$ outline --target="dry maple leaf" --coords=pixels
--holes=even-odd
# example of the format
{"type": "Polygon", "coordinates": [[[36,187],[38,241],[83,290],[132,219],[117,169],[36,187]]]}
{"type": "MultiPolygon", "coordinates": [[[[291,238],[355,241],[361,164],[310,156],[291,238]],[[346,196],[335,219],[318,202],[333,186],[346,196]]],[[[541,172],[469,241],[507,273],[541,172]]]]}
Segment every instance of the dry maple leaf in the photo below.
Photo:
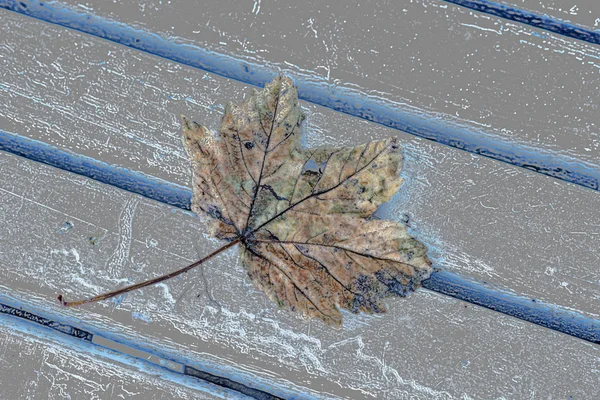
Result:
{"type": "Polygon", "coordinates": [[[63,302],[66,306],[100,300],[173,277],[194,267],[227,248],[239,243],[244,267],[253,283],[281,307],[298,312],[309,318],[318,317],[330,326],[341,327],[342,319],[338,306],[354,312],[380,313],[386,311],[381,299],[391,295],[405,296],[419,286],[422,280],[429,277],[431,266],[425,246],[410,236],[400,223],[371,218],[377,207],[395,194],[403,180],[397,175],[403,158],[396,138],[370,142],[356,147],[338,148],[301,149],[301,124],[305,117],[298,104],[297,89],[289,78],[279,77],[259,92],[255,90],[241,105],[227,104],[218,135],[204,127],[183,117],[183,142],[193,165],[193,188],[192,211],[205,218],[213,235],[230,243],[198,262],[178,271],[146,282],[80,302],[63,302]]]}
{"type": "Polygon", "coordinates": [[[380,204],[389,200],[403,182],[398,173],[402,158],[396,137],[349,148],[305,150],[301,148],[301,124],[305,117],[298,104],[297,90],[289,78],[279,77],[260,92],[256,91],[239,106],[228,104],[220,126],[218,137],[206,128],[184,118],[184,144],[193,163],[193,190],[192,210],[198,214],[208,216],[212,234],[221,239],[240,242],[243,264],[252,282],[282,307],[312,317],[318,317],[329,325],[341,326],[342,318],[337,306],[356,312],[385,312],[381,298],[389,294],[404,296],[428,276],[431,270],[425,247],[407,234],[405,227],[397,222],[368,219],[380,204]],[[318,166],[318,171],[308,168],[309,163],[318,166]]]}

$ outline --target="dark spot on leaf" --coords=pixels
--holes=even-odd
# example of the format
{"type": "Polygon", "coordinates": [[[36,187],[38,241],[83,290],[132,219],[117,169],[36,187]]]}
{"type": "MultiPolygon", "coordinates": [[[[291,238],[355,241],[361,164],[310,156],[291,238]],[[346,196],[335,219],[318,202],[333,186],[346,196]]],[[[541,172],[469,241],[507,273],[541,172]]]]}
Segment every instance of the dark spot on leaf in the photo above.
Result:
{"type": "Polygon", "coordinates": [[[368,293],[374,290],[376,283],[373,278],[370,277],[366,275],[360,274],[357,278],[354,284],[358,292],[364,293],[368,293]]]}
{"type": "Polygon", "coordinates": [[[377,298],[371,295],[364,296],[362,295],[355,295],[352,301],[350,311],[354,313],[358,313],[361,307],[365,307],[367,309],[371,310],[376,313],[380,313],[382,311],[377,303],[377,298]]]}
{"type": "Polygon", "coordinates": [[[254,143],[250,141],[248,141],[244,143],[245,148],[249,150],[253,148],[254,147],[254,143]]]}
{"type": "Polygon", "coordinates": [[[308,248],[302,245],[296,245],[296,247],[298,250],[299,251],[303,254],[308,254],[309,252],[308,248]]]}
{"type": "Polygon", "coordinates": [[[403,277],[407,284],[404,285],[388,273],[382,270],[375,272],[376,278],[382,283],[387,286],[388,290],[392,293],[402,297],[406,296],[415,289],[414,285],[414,281],[411,279],[409,280],[403,277]]]}

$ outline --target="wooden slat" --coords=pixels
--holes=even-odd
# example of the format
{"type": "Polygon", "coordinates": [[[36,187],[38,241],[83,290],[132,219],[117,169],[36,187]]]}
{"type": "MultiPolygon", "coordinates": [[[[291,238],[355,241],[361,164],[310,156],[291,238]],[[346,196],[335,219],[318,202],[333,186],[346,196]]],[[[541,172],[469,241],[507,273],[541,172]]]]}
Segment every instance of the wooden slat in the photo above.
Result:
{"type": "Polygon", "coordinates": [[[203,278],[199,270],[161,286],[130,294],[119,302],[107,302],[74,309],[63,309],[53,299],[59,290],[71,298],[110,289],[125,279],[138,280],[158,275],[196,258],[198,254],[219,245],[203,235],[199,220],[192,215],[85,178],[3,153],[0,157],[3,172],[0,183],[0,213],[2,217],[0,293],[27,300],[26,304],[81,323],[89,330],[132,338],[140,347],[154,347],[189,359],[218,361],[227,370],[248,371],[257,382],[263,379],[309,396],[311,389],[323,396],[350,398],[421,398],[425,399],[490,398],[500,393],[509,397],[586,396],[595,391],[600,378],[594,366],[600,359],[600,347],[498,313],[423,290],[408,299],[390,299],[388,314],[371,317],[345,314],[345,330],[334,331],[317,321],[308,323],[278,308],[252,287],[240,266],[236,250],[228,251],[206,265],[203,278]]]}
{"type": "Polygon", "coordinates": [[[83,10],[74,0],[65,2],[79,9],[168,36],[179,37],[184,42],[296,74],[324,78],[336,86],[353,88],[426,112],[449,123],[461,124],[508,141],[521,141],[541,149],[552,150],[597,165],[600,153],[597,99],[598,86],[593,79],[600,67],[600,49],[593,45],[437,0],[422,0],[366,4],[313,1],[300,3],[290,0],[273,3],[250,2],[244,5],[234,0],[221,0],[155,4],[150,8],[130,2],[110,4],[100,1],[89,1],[83,10]]]}
{"type": "Polygon", "coordinates": [[[86,345],[76,340],[66,340],[60,336],[49,334],[45,329],[4,317],[0,326],[0,373],[2,380],[0,387],[0,395],[5,399],[45,398],[50,399],[78,398],[93,399],[122,398],[145,399],[161,399],[170,398],[207,400],[241,398],[230,392],[211,394],[207,387],[188,377],[178,377],[159,368],[149,367],[139,360],[123,357],[118,362],[114,355],[86,345]]]}
{"type": "MultiPolygon", "coordinates": [[[[4,129],[32,137],[90,156],[187,186],[190,174],[189,163],[181,145],[178,113],[183,113],[213,128],[217,127],[224,102],[241,98],[250,90],[246,86],[52,25],[9,14],[6,26],[15,35],[6,46],[10,49],[2,84],[10,88],[1,95],[5,105],[0,111],[0,120],[4,129]],[[40,45],[39,36],[53,38],[40,45]]],[[[403,175],[408,180],[388,210],[398,220],[407,212],[413,220],[416,235],[426,242],[438,265],[449,270],[498,284],[522,294],[582,311],[590,316],[597,316],[600,302],[600,288],[594,276],[598,259],[593,249],[598,247],[600,217],[596,217],[600,199],[596,193],[529,172],[400,133],[407,157],[403,175]]],[[[307,145],[349,145],[399,134],[397,131],[353,118],[307,103],[302,103],[308,115],[305,127],[307,145]]]]}

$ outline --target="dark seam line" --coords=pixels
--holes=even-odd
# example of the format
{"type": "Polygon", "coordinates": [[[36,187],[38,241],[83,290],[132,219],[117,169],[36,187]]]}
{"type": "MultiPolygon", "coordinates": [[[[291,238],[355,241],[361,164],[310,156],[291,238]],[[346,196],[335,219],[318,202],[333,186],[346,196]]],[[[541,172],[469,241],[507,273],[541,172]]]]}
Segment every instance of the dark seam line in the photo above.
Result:
{"type": "Polygon", "coordinates": [[[57,322],[47,318],[42,317],[24,310],[0,303],[0,314],[9,315],[24,319],[30,322],[36,323],[43,326],[57,331],[62,333],[91,343],[93,339],[93,334],[84,330],[68,325],[57,322]]]}
{"type": "Polygon", "coordinates": [[[255,389],[231,380],[211,374],[189,366],[185,365],[183,374],[190,376],[224,387],[231,389],[259,400],[276,400],[281,398],[260,390],[255,389]]]}
{"type": "MultiPolygon", "coordinates": [[[[104,346],[93,341],[94,334],[71,325],[60,323],[24,310],[0,303],[0,314],[8,315],[24,319],[31,323],[35,323],[73,337],[80,339],[98,346],[108,348],[112,351],[134,357],[135,356],[124,353],[114,348],[104,346]]],[[[206,372],[174,360],[167,360],[180,364],[184,369],[180,372],[167,368],[172,372],[190,376],[224,388],[232,390],[258,400],[276,400],[283,399],[267,392],[247,386],[243,384],[230,379],[206,372]]],[[[152,351],[137,346],[136,350],[141,350],[149,354],[156,354],[152,351]]],[[[164,367],[151,361],[137,357],[139,359],[159,367],[164,367]]]]}
{"type": "Polygon", "coordinates": [[[486,0],[442,0],[480,12],[521,23],[579,40],[588,42],[596,45],[600,44],[600,30],[592,30],[554,18],[519,9],[505,4],[486,0]]]}
{"type": "MultiPolygon", "coordinates": [[[[278,75],[285,73],[291,77],[299,90],[299,98],[340,112],[449,146],[504,162],[595,190],[600,190],[600,165],[580,160],[563,152],[535,148],[521,141],[516,141],[470,127],[459,121],[444,120],[437,114],[411,108],[404,104],[346,87],[331,85],[325,78],[282,69],[276,66],[260,64],[207,50],[194,45],[177,43],[163,36],[69,7],[59,2],[46,3],[35,1],[0,0],[0,7],[34,18],[101,38],[157,56],[247,84],[262,87],[278,75]]],[[[584,31],[579,27],[572,32],[584,31]]],[[[590,37],[597,34],[590,31],[590,37]]],[[[489,10],[493,9],[488,1],[489,10]]]]}
{"type": "MultiPolygon", "coordinates": [[[[424,288],[460,299],[467,302],[481,306],[594,343],[600,344],[600,321],[563,308],[559,306],[511,293],[505,290],[488,286],[486,282],[480,283],[446,271],[434,273],[422,283],[424,288]]],[[[103,182],[128,191],[139,194],[148,198],[187,210],[190,209],[191,190],[154,177],[108,164],[58,148],[36,140],[23,137],[0,129],[0,149],[20,156],[94,179],[97,175],[104,178],[103,182]],[[139,185],[135,179],[140,179],[139,185]]]]}

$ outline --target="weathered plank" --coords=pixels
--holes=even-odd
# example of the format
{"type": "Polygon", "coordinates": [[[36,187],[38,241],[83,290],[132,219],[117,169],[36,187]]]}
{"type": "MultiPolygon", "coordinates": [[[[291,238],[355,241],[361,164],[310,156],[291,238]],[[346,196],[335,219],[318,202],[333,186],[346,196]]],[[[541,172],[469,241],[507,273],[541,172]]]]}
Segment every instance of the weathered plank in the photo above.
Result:
{"type": "Polygon", "coordinates": [[[168,399],[173,398],[198,400],[244,398],[231,392],[223,392],[188,377],[178,376],[156,367],[151,367],[138,360],[127,357],[117,357],[113,354],[80,342],[63,338],[60,334],[52,335],[44,329],[13,319],[3,317],[0,326],[0,373],[2,380],[0,387],[0,396],[5,399],[25,399],[44,398],[48,399],[83,398],[92,400],[124,398],[141,399],[168,399]]]}
{"type": "Polygon", "coordinates": [[[70,297],[95,294],[130,280],[136,281],[161,274],[197,258],[197,251],[204,252],[219,245],[203,236],[200,221],[192,215],[88,179],[3,153],[0,158],[3,173],[0,179],[0,214],[3,228],[0,232],[0,291],[26,300],[28,304],[79,322],[92,330],[135,338],[136,344],[197,360],[214,360],[227,368],[249,372],[258,381],[264,379],[309,395],[311,389],[323,396],[350,398],[429,399],[512,397],[589,397],[600,382],[596,366],[600,359],[600,347],[513,318],[423,290],[408,299],[389,299],[389,314],[370,317],[345,313],[346,326],[343,331],[331,330],[318,321],[308,323],[287,312],[280,310],[255,289],[244,275],[235,250],[228,251],[206,265],[203,276],[199,270],[156,287],[133,293],[118,301],[101,303],[75,309],[63,309],[53,299],[58,290],[70,297]]]}
{"type": "MultiPolygon", "coordinates": [[[[0,118],[3,128],[109,162],[147,173],[187,187],[189,180],[189,164],[180,142],[178,114],[182,112],[213,128],[217,126],[223,104],[229,100],[242,98],[249,90],[246,86],[55,26],[9,14],[5,26],[16,35],[3,45],[8,49],[2,81],[7,90],[1,94],[5,105],[0,111],[0,118]],[[54,39],[39,43],[39,36],[54,39]]],[[[407,158],[403,174],[407,181],[396,200],[388,207],[393,218],[402,219],[407,212],[413,220],[416,234],[427,243],[439,266],[483,280],[488,280],[526,295],[583,311],[597,317],[600,301],[600,285],[595,275],[597,271],[600,217],[596,217],[600,199],[595,193],[536,174],[405,135],[400,132],[407,158]]],[[[308,117],[305,129],[308,146],[340,144],[351,145],[400,133],[389,129],[303,102],[308,117]]]]}
{"type": "MultiPolygon", "coordinates": [[[[85,10],[212,50],[284,71],[325,80],[338,87],[349,87],[396,102],[400,109],[416,107],[415,113],[425,112],[448,123],[483,131],[504,140],[532,144],[540,150],[552,150],[597,165],[600,154],[597,94],[598,85],[593,83],[600,67],[600,49],[596,46],[436,0],[407,1],[391,4],[347,4],[340,6],[333,3],[284,1],[266,5],[259,1],[242,6],[237,1],[165,2],[146,7],[135,3],[109,4],[99,1],[87,2],[85,10]]],[[[75,8],[79,4],[68,0],[75,8]]]]}

